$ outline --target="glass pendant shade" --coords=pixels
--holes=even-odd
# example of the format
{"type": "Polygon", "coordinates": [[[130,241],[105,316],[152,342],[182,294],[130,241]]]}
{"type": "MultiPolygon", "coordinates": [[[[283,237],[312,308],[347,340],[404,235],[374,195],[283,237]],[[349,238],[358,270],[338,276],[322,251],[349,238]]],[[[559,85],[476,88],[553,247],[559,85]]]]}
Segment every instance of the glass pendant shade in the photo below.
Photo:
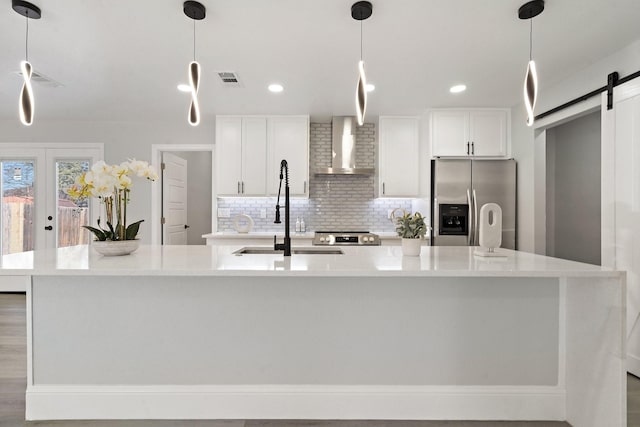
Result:
{"type": "Polygon", "coordinates": [[[24,82],[20,93],[19,104],[19,113],[21,122],[28,127],[33,123],[34,107],[34,100],[31,82],[32,72],[32,65],[27,61],[22,61],[20,65],[21,70],[24,82]]]}
{"type": "Polygon", "coordinates": [[[538,81],[535,63],[532,59],[531,61],[529,61],[525,78],[523,91],[524,93],[524,101],[527,114],[527,126],[532,126],[534,122],[534,110],[536,102],[538,81]]]}
{"type": "Polygon", "coordinates": [[[356,96],[356,105],[357,121],[359,126],[363,126],[365,117],[367,100],[366,79],[364,68],[364,63],[361,59],[358,64],[359,73],[359,77],[357,85],[356,96]]]}
{"type": "Polygon", "coordinates": [[[188,118],[189,122],[192,126],[197,126],[200,121],[200,112],[198,100],[197,96],[200,77],[200,65],[197,61],[192,61],[189,65],[189,80],[191,97],[191,101],[188,118]]]}

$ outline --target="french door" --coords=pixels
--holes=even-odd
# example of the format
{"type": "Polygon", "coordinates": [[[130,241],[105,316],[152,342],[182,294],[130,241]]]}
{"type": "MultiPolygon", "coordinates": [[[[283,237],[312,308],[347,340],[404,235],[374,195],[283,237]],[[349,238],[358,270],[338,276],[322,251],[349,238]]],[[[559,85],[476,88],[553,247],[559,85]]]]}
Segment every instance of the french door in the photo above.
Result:
{"type": "Polygon", "coordinates": [[[40,249],[62,247],[89,243],[89,232],[80,226],[94,223],[98,206],[95,199],[83,200],[74,200],[66,193],[66,189],[75,181],[76,177],[88,170],[93,163],[103,157],[102,144],[65,144],[64,148],[51,148],[39,146],[35,144],[0,144],[0,188],[1,192],[0,207],[0,221],[2,228],[0,239],[3,256],[40,249]]]}

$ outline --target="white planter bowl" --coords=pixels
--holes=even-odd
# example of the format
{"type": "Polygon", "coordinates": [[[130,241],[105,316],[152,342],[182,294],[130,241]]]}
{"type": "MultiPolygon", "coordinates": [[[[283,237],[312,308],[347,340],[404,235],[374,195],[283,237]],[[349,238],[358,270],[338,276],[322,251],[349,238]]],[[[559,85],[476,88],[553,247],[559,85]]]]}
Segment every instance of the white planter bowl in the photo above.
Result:
{"type": "Polygon", "coordinates": [[[402,238],[402,251],[404,256],[419,256],[421,251],[422,239],[418,238],[402,238]]]}
{"type": "Polygon", "coordinates": [[[107,241],[93,241],[92,246],[96,251],[104,256],[118,256],[127,255],[133,252],[138,249],[140,243],[137,239],[135,240],[107,241]]]}

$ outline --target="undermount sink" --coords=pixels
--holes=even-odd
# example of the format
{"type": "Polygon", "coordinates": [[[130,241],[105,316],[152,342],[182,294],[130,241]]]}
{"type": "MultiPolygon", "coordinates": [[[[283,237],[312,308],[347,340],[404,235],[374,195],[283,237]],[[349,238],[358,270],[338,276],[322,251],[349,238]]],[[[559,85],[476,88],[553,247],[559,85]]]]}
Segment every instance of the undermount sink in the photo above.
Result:
{"type": "MultiPolygon", "coordinates": [[[[324,255],[342,255],[343,253],[342,249],[330,248],[302,247],[304,248],[292,248],[292,254],[305,255],[315,254],[324,255]]],[[[269,247],[244,247],[232,253],[236,255],[263,254],[267,255],[282,254],[283,250],[275,250],[269,247]]]]}

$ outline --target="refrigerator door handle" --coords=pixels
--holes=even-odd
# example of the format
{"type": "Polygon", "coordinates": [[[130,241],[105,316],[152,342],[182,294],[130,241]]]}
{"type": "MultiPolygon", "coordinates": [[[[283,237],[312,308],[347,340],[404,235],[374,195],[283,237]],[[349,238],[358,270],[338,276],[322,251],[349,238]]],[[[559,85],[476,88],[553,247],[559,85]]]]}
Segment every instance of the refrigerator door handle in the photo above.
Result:
{"type": "Polygon", "coordinates": [[[473,245],[473,236],[475,233],[475,229],[473,225],[473,221],[474,221],[472,213],[472,201],[470,191],[471,190],[467,189],[467,200],[469,209],[469,213],[468,232],[468,237],[467,242],[469,247],[473,245]]]}
{"type": "Polygon", "coordinates": [[[473,189],[473,193],[474,213],[474,245],[478,245],[479,243],[479,235],[477,238],[476,235],[478,232],[478,209],[476,191],[477,190],[473,189]]]}
{"type": "Polygon", "coordinates": [[[437,198],[434,198],[433,201],[434,208],[433,217],[432,223],[433,225],[431,232],[431,245],[434,246],[435,244],[436,236],[439,235],[439,219],[438,202],[437,198]]]}

